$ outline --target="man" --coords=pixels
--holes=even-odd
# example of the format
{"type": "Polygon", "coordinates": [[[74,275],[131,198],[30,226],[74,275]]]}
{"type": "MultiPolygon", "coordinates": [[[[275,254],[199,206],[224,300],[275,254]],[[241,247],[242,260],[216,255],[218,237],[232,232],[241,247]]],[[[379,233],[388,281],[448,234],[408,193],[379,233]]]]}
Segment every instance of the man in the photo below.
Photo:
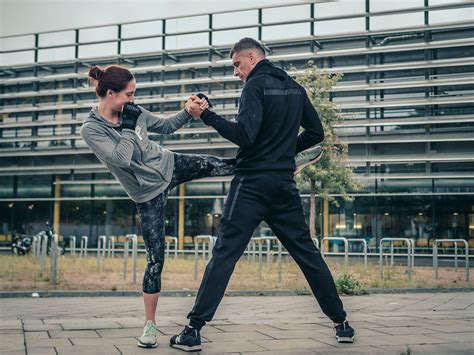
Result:
{"type": "Polygon", "coordinates": [[[236,263],[245,250],[254,230],[262,220],[266,221],[280,241],[300,267],[324,313],[334,322],[338,342],[353,342],[354,331],[349,325],[331,274],[320,253],[312,241],[305,219],[299,192],[294,181],[295,155],[324,140],[323,128],[315,109],[311,104],[304,89],[282,70],[277,68],[265,58],[264,49],[255,39],[244,38],[235,44],[230,53],[236,75],[245,83],[239,103],[239,110],[235,121],[229,121],[208,110],[202,113],[201,118],[205,124],[214,127],[220,135],[238,145],[237,164],[219,228],[217,240],[213,250],[213,256],[207,266],[192,310],[188,315],[190,322],[181,333],[170,338],[170,346],[186,351],[201,351],[200,329],[212,319],[222,298],[236,263]],[[300,125],[305,129],[299,134],[300,125]]]}

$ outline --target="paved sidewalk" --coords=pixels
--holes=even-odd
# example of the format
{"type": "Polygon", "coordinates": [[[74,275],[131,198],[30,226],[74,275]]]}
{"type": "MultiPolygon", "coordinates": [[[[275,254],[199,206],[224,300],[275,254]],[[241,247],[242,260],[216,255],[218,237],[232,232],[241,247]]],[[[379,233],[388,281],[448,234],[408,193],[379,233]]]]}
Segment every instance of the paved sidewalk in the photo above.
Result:
{"type": "MultiPolygon", "coordinates": [[[[412,354],[474,354],[474,292],[461,293],[378,294],[343,298],[351,323],[356,329],[357,338],[354,344],[339,344],[335,341],[331,324],[321,312],[312,297],[306,296],[274,297],[226,297],[219,308],[214,321],[204,328],[202,334],[205,339],[203,354],[365,354],[369,353],[396,354],[405,353],[409,348],[412,354]]],[[[0,299],[0,354],[183,354],[185,353],[168,347],[169,336],[181,330],[186,321],[185,316],[192,306],[195,297],[162,297],[158,307],[159,345],[158,349],[141,349],[136,346],[137,338],[141,333],[143,324],[143,309],[141,297],[83,297],[73,298],[0,299]]]]}

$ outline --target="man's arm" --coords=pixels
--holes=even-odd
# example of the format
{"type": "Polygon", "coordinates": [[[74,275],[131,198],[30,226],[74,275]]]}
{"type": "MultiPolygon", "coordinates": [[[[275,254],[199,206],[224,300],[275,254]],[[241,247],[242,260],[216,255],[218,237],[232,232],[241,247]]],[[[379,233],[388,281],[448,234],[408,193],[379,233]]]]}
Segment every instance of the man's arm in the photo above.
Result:
{"type": "Polygon", "coordinates": [[[252,87],[244,87],[239,105],[239,110],[237,115],[235,121],[230,121],[225,119],[211,111],[205,110],[201,116],[202,121],[207,125],[213,127],[223,137],[242,148],[247,148],[253,145],[255,141],[261,125],[263,114],[263,95],[259,89],[252,87]]]}
{"type": "Polygon", "coordinates": [[[324,139],[324,130],[319,117],[314,107],[306,95],[304,102],[303,111],[303,115],[301,125],[304,129],[304,131],[298,135],[297,141],[296,154],[309,148],[323,141],[324,139]]]}

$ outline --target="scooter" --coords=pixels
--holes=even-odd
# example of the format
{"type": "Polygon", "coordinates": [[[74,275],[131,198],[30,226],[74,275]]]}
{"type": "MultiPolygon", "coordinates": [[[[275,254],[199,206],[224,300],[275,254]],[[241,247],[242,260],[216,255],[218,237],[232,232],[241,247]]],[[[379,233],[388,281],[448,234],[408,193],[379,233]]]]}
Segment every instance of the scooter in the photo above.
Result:
{"type": "Polygon", "coordinates": [[[18,235],[20,236],[15,236],[15,237],[12,242],[11,249],[12,247],[12,253],[18,255],[25,255],[29,253],[31,249],[33,238],[32,236],[28,235],[18,235]]]}

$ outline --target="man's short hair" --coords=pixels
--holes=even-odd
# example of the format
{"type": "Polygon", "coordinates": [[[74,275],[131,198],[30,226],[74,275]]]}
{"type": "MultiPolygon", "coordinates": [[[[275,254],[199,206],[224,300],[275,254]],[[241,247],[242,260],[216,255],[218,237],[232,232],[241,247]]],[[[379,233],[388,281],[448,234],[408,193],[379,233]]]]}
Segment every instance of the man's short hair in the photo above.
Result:
{"type": "Polygon", "coordinates": [[[265,51],[263,47],[259,42],[252,38],[246,37],[244,37],[237,42],[235,43],[230,52],[230,57],[231,59],[235,52],[236,53],[249,49],[256,49],[262,53],[264,57],[265,55],[265,51]]]}

